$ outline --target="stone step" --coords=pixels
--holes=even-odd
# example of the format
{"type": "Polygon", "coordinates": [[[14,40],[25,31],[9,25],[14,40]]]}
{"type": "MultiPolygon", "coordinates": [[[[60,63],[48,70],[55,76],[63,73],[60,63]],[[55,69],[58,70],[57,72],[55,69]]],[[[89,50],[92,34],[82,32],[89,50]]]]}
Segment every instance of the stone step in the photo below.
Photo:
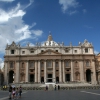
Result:
{"type": "Polygon", "coordinates": [[[51,84],[49,84],[49,90],[54,90],[53,87],[53,85],[51,84]]]}

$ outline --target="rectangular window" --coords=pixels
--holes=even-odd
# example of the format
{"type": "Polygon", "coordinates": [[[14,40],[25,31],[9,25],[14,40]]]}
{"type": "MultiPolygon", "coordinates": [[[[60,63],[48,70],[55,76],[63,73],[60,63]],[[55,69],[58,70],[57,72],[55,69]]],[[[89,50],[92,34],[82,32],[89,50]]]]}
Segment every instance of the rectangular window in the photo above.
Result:
{"type": "Polygon", "coordinates": [[[30,51],[30,53],[34,53],[34,51],[30,51]]]}
{"type": "Polygon", "coordinates": [[[13,68],[13,62],[10,63],[10,68],[13,68]]]}
{"type": "Polygon", "coordinates": [[[48,67],[52,67],[51,61],[48,61],[47,64],[48,67]]]}
{"type": "Polygon", "coordinates": [[[58,50],[55,51],[58,52],[58,50]]]}
{"type": "Polygon", "coordinates": [[[25,54],[25,51],[22,51],[22,54],[25,54]]]}
{"type": "Polygon", "coordinates": [[[41,52],[44,52],[44,50],[41,50],[41,52]]]}
{"type": "Polygon", "coordinates": [[[56,67],[59,67],[59,65],[57,61],[56,63],[56,67]]]}
{"type": "Polygon", "coordinates": [[[77,50],[74,50],[75,53],[77,53],[77,50]]]}
{"type": "Polygon", "coordinates": [[[11,54],[14,54],[14,50],[11,50],[11,54]]]}
{"type": "Polygon", "coordinates": [[[88,48],[86,48],[85,51],[85,53],[88,53],[88,48]]]}
{"type": "Polygon", "coordinates": [[[69,67],[69,62],[66,62],[65,65],[67,67],[69,67]]]}
{"type": "Polygon", "coordinates": [[[34,66],[34,62],[30,62],[30,67],[33,68],[34,66]]]}
{"type": "Polygon", "coordinates": [[[68,51],[70,50],[65,50],[66,53],[70,52],[68,51]]]}

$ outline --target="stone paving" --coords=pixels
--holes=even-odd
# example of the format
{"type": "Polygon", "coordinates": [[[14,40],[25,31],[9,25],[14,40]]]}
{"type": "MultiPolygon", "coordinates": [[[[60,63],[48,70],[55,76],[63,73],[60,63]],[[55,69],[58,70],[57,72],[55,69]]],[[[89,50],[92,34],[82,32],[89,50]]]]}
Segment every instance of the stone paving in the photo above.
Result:
{"type": "MultiPolygon", "coordinates": [[[[52,91],[45,91],[41,90],[40,92],[40,90],[36,91],[32,90],[30,91],[26,91],[22,94],[22,98],[21,98],[17,100],[99,100],[100,98],[100,90],[72,90],[68,91],[66,90],[52,91]]],[[[1,97],[0,95],[0,100],[8,100],[8,98],[3,98],[3,96],[1,97]]],[[[9,93],[5,92],[5,96],[9,95],[7,94],[9,93]]],[[[0,93],[0,94],[4,94],[4,92],[1,93],[1,90],[0,93]]]]}

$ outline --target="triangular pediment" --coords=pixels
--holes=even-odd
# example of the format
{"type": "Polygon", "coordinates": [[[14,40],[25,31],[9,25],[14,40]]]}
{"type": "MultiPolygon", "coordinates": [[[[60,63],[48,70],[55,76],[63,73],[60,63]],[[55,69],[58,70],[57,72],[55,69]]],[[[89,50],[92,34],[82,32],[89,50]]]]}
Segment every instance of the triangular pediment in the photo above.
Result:
{"type": "Polygon", "coordinates": [[[60,55],[62,54],[53,50],[49,49],[49,50],[44,51],[38,54],[39,55],[60,55]]]}

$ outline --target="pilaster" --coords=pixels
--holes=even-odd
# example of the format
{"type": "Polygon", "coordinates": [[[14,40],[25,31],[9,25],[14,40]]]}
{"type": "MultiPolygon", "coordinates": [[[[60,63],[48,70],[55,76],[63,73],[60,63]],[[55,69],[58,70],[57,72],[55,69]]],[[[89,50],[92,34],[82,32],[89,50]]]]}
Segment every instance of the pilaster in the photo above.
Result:
{"type": "Polygon", "coordinates": [[[92,84],[97,84],[96,75],[95,63],[96,62],[92,61],[92,84]]]}
{"type": "Polygon", "coordinates": [[[5,62],[4,75],[4,83],[7,84],[8,84],[8,70],[7,72],[8,68],[8,62],[5,62]]]}
{"type": "Polygon", "coordinates": [[[38,80],[37,74],[38,76],[37,72],[38,74],[37,70],[38,68],[36,67],[38,67],[37,63],[39,62],[35,61],[35,81],[37,84],[38,80]]]}
{"type": "Polygon", "coordinates": [[[73,61],[71,59],[71,81],[74,81],[74,70],[73,65],[73,61]]]}
{"type": "Polygon", "coordinates": [[[64,61],[62,61],[63,71],[63,81],[65,84],[65,70],[64,61]]]}
{"type": "Polygon", "coordinates": [[[79,62],[80,70],[80,80],[81,82],[85,82],[84,71],[84,66],[83,61],[81,61],[79,62]]]}
{"type": "Polygon", "coordinates": [[[40,69],[40,61],[38,61],[38,83],[40,83],[41,72],[40,69]]]}
{"type": "Polygon", "coordinates": [[[15,80],[16,78],[16,83],[19,83],[19,66],[20,62],[18,60],[15,65],[16,67],[16,77],[15,80]]]}
{"type": "Polygon", "coordinates": [[[62,73],[61,64],[61,60],[59,60],[59,82],[62,83],[62,73]]]}
{"type": "Polygon", "coordinates": [[[29,63],[30,62],[26,61],[26,75],[25,82],[29,82],[29,63]]]}
{"type": "Polygon", "coordinates": [[[46,61],[44,61],[44,81],[46,84],[47,80],[47,72],[46,65],[46,61]]]}
{"type": "Polygon", "coordinates": [[[55,77],[56,79],[55,70],[55,60],[53,60],[53,82],[56,82],[55,77]]]}

